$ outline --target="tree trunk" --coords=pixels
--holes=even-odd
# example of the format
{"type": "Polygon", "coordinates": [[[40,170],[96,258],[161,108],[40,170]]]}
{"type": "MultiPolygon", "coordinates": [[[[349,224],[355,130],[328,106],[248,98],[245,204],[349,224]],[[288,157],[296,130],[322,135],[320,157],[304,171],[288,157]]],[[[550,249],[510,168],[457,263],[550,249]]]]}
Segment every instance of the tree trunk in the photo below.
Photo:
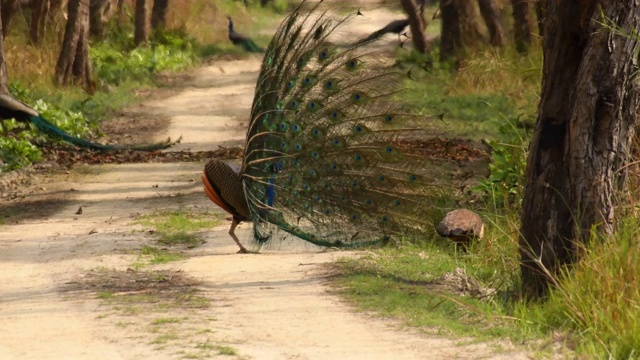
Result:
{"type": "Polygon", "coordinates": [[[577,1],[548,1],[545,22],[543,78],[538,120],[531,143],[525,176],[526,182],[523,202],[520,244],[523,291],[527,297],[538,298],[546,294],[549,284],[558,274],[562,267],[577,260],[582,245],[588,241],[592,229],[606,237],[614,230],[614,200],[626,187],[626,175],[640,103],[640,85],[633,79],[638,69],[637,56],[640,46],[634,32],[640,27],[640,6],[635,2],[616,0],[604,2],[597,0],[577,1]],[[602,27],[602,21],[611,21],[616,31],[610,31],[602,27]],[[602,20],[600,9],[608,20],[602,20]]]}
{"type": "Polygon", "coordinates": [[[482,16],[484,20],[488,30],[490,38],[490,45],[499,47],[504,45],[504,34],[503,25],[502,19],[494,0],[478,0],[478,5],[482,16]]]}
{"type": "Polygon", "coordinates": [[[168,7],[168,0],[154,0],[151,17],[151,26],[154,31],[163,30],[166,25],[166,18],[168,7]]]}
{"type": "Polygon", "coordinates": [[[147,9],[147,0],[135,0],[135,27],[134,40],[136,47],[148,41],[148,32],[147,9]]]}
{"type": "Polygon", "coordinates": [[[92,95],[95,91],[95,84],[92,79],[91,64],[89,58],[89,0],[69,0],[68,7],[68,18],[61,52],[56,67],[54,79],[57,84],[65,85],[71,82],[81,84],[86,91],[92,95]]]}
{"type": "Polygon", "coordinates": [[[440,3],[440,10],[442,23],[441,30],[441,38],[440,61],[445,62],[455,59],[462,46],[460,30],[460,17],[457,5],[455,0],[442,0],[440,3]]]}
{"type": "Polygon", "coordinates": [[[461,39],[463,46],[472,47],[476,46],[484,41],[484,39],[479,22],[476,9],[472,0],[452,0],[457,4],[459,16],[459,20],[461,39]]]}
{"type": "Polygon", "coordinates": [[[424,34],[425,25],[418,6],[414,0],[401,0],[401,3],[404,9],[408,16],[413,43],[416,50],[421,53],[425,53],[430,50],[424,34]]]}
{"type": "Polygon", "coordinates": [[[124,24],[125,22],[125,16],[124,5],[125,1],[123,0],[117,0],[117,17],[118,23],[120,26],[124,24]]]}
{"type": "Polygon", "coordinates": [[[516,49],[519,53],[527,53],[531,43],[531,28],[529,22],[529,0],[511,0],[512,4],[514,25],[514,37],[516,49]]]}
{"type": "MultiPolygon", "coordinates": [[[[4,55],[4,51],[3,38],[0,38],[0,94],[9,94],[8,87],[8,77],[5,59],[4,55]]],[[[3,11],[4,9],[0,6],[0,18],[4,19],[3,15],[4,15],[3,11]]],[[[0,21],[0,33],[4,28],[4,21],[0,21]]]]}
{"type": "Polygon", "coordinates": [[[2,34],[4,38],[9,32],[10,26],[9,28],[10,21],[15,11],[15,6],[18,0],[1,0],[1,4],[0,17],[2,24],[1,23],[2,29],[2,34]]]}
{"type": "Polygon", "coordinates": [[[50,0],[36,0],[32,2],[32,8],[30,30],[30,34],[31,42],[35,45],[39,44],[44,35],[46,20],[47,20],[50,7],[50,0]]]}
{"type": "Polygon", "coordinates": [[[539,35],[541,38],[544,37],[544,19],[546,11],[546,1],[544,0],[537,0],[535,4],[536,13],[539,35]]]}
{"type": "Polygon", "coordinates": [[[116,8],[115,0],[90,0],[90,23],[89,27],[91,35],[92,35],[99,39],[103,38],[104,29],[106,24],[110,18],[114,15],[116,8]]]}

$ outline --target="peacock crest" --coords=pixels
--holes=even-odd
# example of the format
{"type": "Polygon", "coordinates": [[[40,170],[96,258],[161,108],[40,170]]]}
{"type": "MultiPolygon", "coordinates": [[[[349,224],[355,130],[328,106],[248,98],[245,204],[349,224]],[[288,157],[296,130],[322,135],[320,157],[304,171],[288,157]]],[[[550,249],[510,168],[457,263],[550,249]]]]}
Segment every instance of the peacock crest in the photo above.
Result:
{"type": "MultiPolygon", "coordinates": [[[[411,142],[429,137],[428,118],[404,112],[396,100],[406,73],[392,70],[364,42],[344,47],[335,46],[337,34],[353,17],[336,18],[319,2],[306,11],[307,3],[303,3],[284,20],[267,48],[258,79],[246,141],[246,145],[240,177],[245,192],[234,197],[243,196],[250,214],[235,214],[234,219],[248,217],[254,224],[255,239],[261,243],[272,240],[284,231],[314,244],[324,246],[359,246],[383,242],[430,226],[424,212],[429,206],[428,188],[433,182],[428,174],[429,163],[409,149],[411,142]]],[[[228,180],[216,179],[219,175],[205,172],[203,179],[218,187],[228,180]]]]}

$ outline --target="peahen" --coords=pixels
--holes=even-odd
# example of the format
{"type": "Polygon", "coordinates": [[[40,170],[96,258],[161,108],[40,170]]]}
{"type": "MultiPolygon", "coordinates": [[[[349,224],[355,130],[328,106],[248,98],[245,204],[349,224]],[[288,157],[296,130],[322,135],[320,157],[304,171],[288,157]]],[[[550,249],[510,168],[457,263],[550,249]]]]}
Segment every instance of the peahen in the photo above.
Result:
{"type": "Polygon", "coordinates": [[[253,40],[246,36],[239,33],[234,30],[234,25],[231,17],[228,17],[228,29],[229,31],[228,35],[229,39],[234,45],[238,45],[243,47],[247,52],[251,52],[260,53],[264,52],[265,50],[256,44],[253,40]]]}
{"type": "Polygon", "coordinates": [[[237,172],[225,163],[215,159],[207,161],[202,177],[205,193],[211,200],[233,216],[229,233],[240,248],[240,252],[247,252],[233,231],[241,221],[252,221],[254,225],[254,239],[259,246],[289,233],[316,245],[330,247],[353,247],[381,243],[432,227],[425,214],[429,206],[430,177],[428,161],[412,150],[413,144],[430,136],[424,116],[405,113],[394,97],[405,74],[387,69],[379,58],[359,44],[340,50],[327,41],[352,17],[337,19],[321,9],[321,2],[305,13],[304,2],[282,22],[268,47],[258,77],[241,169],[237,172]]]}
{"type": "Polygon", "coordinates": [[[72,136],[42,117],[37,111],[26,104],[8,95],[0,94],[0,119],[4,120],[12,118],[20,122],[32,124],[41,132],[46,134],[51,137],[56,138],[79,147],[104,151],[121,150],[129,150],[152,151],[163,149],[174,144],[169,141],[161,143],[133,146],[109,144],[105,145],[93,142],[80,138],[72,136]]]}
{"type": "Polygon", "coordinates": [[[356,45],[362,44],[376,40],[388,33],[394,33],[400,36],[404,30],[409,24],[409,19],[399,19],[390,22],[385,26],[362,39],[357,42],[356,45]]]}

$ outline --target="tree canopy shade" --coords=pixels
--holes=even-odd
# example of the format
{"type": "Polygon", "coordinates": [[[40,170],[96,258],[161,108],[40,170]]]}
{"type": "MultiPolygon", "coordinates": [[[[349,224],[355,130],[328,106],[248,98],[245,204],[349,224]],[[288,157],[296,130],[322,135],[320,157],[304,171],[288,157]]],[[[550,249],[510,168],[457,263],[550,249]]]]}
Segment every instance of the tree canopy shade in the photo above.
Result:
{"type": "Polygon", "coordinates": [[[593,230],[606,237],[614,231],[615,197],[626,189],[628,168],[637,122],[640,91],[637,79],[640,18],[640,6],[637,2],[620,0],[600,1],[596,0],[566,1],[548,0],[545,5],[543,77],[538,119],[531,143],[527,166],[520,241],[523,290],[528,297],[537,298],[546,294],[549,282],[563,266],[576,260],[582,245],[588,241],[593,230]]]}

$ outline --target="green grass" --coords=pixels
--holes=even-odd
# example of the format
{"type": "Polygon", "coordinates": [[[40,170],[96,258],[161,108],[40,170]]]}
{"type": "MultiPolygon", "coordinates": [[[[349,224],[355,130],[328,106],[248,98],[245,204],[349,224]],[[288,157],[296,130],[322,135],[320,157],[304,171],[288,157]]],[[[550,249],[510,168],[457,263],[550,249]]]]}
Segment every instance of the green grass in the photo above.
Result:
{"type": "Polygon", "coordinates": [[[598,358],[623,359],[640,359],[640,288],[638,287],[640,275],[640,219],[634,218],[622,219],[613,239],[592,238],[591,243],[585,250],[585,256],[571,271],[567,270],[559,281],[559,286],[552,292],[549,301],[535,308],[549,328],[566,330],[579,335],[584,340],[578,343],[579,350],[598,358]]]}
{"type": "Polygon", "coordinates": [[[184,246],[191,248],[201,245],[204,241],[200,235],[193,233],[201,230],[211,228],[217,226],[221,223],[221,215],[215,214],[199,214],[183,210],[176,210],[165,212],[157,212],[139,217],[136,222],[146,227],[155,229],[155,233],[158,243],[167,246],[184,246]]]}
{"type": "Polygon", "coordinates": [[[524,59],[507,51],[501,52],[487,50],[476,54],[473,59],[466,62],[457,74],[452,74],[451,71],[438,65],[427,71],[419,70],[428,56],[412,53],[405,55],[400,64],[410,70],[412,79],[405,82],[406,91],[402,93],[402,100],[409,108],[434,117],[433,123],[437,134],[444,134],[448,137],[470,138],[475,140],[488,139],[502,140],[504,137],[500,129],[506,125],[524,122],[531,124],[535,121],[541,67],[539,54],[534,51],[530,57],[524,59]],[[443,113],[442,122],[436,119],[443,113]]]}

